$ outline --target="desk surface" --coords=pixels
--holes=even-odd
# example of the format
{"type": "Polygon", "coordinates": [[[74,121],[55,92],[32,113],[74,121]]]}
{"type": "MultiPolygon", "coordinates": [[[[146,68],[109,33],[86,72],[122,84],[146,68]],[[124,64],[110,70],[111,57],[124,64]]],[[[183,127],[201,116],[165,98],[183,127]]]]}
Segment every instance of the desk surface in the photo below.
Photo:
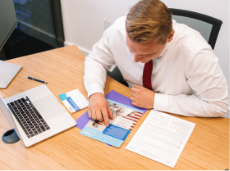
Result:
{"type": "MultiPolygon", "coordinates": [[[[127,150],[125,148],[148,114],[149,110],[140,120],[124,142],[120,148],[110,147],[103,143],[79,134],[80,129],[74,127],[66,131],[37,144],[29,148],[24,147],[21,141],[14,144],[8,145],[0,141],[0,169],[19,169],[17,170],[32,169],[46,170],[53,169],[57,170],[66,169],[73,169],[80,170],[89,169],[93,170],[102,169],[142,170],[148,169],[155,170],[167,170],[172,168],[127,150]]],[[[76,46],[70,46],[49,51],[18,58],[8,61],[24,66],[15,78],[6,89],[0,89],[0,93],[4,99],[6,98],[34,87],[41,85],[41,83],[31,80],[26,79],[25,76],[29,76],[43,80],[48,82],[47,86],[59,100],[58,95],[78,88],[83,95],[87,98],[87,93],[84,87],[83,81],[84,69],[84,63],[85,57],[76,46]]],[[[182,153],[173,169],[178,170],[194,170],[198,169],[207,170],[220,170],[229,169],[229,118],[201,118],[176,116],[180,118],[196,123],[196,125],[182,153]]],[[[109,77],[108,76],[105,88],[105,93],[114,90],[130,98],[130,89],[122,85],[109,77]]],[[[0,135],[12,127],[0,109],[0,135]]],[[[85,109],[70,115],[75,119],[79,118],[88,109],[85,109]]]]}

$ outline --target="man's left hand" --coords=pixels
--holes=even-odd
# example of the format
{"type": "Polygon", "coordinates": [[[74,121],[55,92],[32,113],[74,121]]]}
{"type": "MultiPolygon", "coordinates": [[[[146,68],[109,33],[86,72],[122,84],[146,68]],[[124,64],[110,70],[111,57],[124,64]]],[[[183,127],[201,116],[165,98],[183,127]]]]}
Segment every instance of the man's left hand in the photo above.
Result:
{"type": "Polygon", "coordinates": [[[134,86],[131,90],[131,98],[130,98],[132,102],[133,105],[138,107],[143,108],[149,109],[153,108],[155,93],[153,91],[143,87],[142,86],[134,85],[134,86]]]}

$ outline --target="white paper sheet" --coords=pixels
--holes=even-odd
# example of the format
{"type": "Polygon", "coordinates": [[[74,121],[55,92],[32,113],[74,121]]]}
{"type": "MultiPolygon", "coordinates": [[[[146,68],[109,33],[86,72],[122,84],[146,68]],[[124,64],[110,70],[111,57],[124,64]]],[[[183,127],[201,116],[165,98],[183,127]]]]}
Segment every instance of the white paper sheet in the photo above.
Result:
{"type": "Polygon", "coordinates": [[[181,153],[191,134],[195,126],[195,124],[191,122],[184,120],[178,118],[164,113],[152,110],[147,117],[141,126],[132,139],[126,147],[126,149],[144,156],[173,168],[175,165],[181,153]]]}
{"type": "Polygon", "coordinates": [[[60,98],[68,110],[72,113],[82,109],[88,106],[88,102],[85,98],[80,92],[77,88],[76,90],[73,90],[69,92],[59,95],[60,98]]]}

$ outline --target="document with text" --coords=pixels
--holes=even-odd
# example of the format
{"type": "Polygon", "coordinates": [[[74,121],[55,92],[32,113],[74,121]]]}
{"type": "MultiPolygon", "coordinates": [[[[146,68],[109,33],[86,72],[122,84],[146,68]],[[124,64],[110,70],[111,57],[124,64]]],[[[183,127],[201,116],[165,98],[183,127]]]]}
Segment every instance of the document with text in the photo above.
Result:
{"type": "Polygon", "coordinates": [[[160,112],[152,110],[134,136],[126,147],[126,149],[164,164],[173,168],[174,167],[192,132],[195,126],[195,123],[190,122],[170,115],[160,112]]]}

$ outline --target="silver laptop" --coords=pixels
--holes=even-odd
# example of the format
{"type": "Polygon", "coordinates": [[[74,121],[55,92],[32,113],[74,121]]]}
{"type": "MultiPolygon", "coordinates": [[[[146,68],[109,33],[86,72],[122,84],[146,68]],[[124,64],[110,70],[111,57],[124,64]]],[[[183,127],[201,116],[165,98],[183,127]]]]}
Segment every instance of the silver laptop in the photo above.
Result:
{"type": "Polygon", "coordinates": [[[42,85],[26,91],[5,99],[0,96],[0,106],[9,121],[16,131],[18,135],[23,142],[26,147],[31,146],[56,134],[61,132],[76,125],[76,122],[71,116],[59,102],[46,85],[42,85]]]}
{"type": "Polygon", "coordinates": [[[22,66],[7,62],[3,61],[0,60],[0,88],[6,88],[8,85],[13,79],[19,71],[20,70],[22,66]]]}

